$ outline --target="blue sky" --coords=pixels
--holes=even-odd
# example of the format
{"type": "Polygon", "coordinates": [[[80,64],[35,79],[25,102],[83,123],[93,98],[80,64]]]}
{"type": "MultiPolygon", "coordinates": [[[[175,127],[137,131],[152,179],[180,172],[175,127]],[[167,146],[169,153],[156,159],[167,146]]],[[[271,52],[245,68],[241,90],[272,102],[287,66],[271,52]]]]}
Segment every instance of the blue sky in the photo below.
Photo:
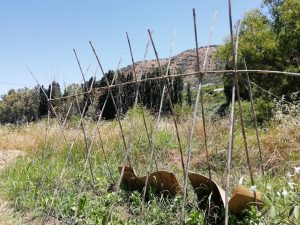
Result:
{"type": "MultiPolygon", "coordinates": [[[[135,60],[142,60],[145,49],[148,28],[154,31],[153,37],[160,57],[168,57],[174,29],[176,29],[176,39],[174,54],[194,47],[192,8],[196,8],[199,45],[204,46],[207,42],[211,22],[215,9],[218,13],[212,44],[220,44],[229,33],[227,0],[154,0],[150,1],[132,0],[87,0],[83,1],[75,0],[28,0],[24,1],[10,0],[1,0],[0,5],[0,95],[5,93],[12,88],[31,87],[36,84],[26,69],[28,65],[42,84],[48,85],[53,78],[62,84],[68,84],[81,81],[80,73],[72,49],[75,48],[81,61],[83,68],[91,67],[88,76],[92,76],[96,70],[96,62],[87,41],[92,41],[99,55],[105,70],[115,69],[121,56],[123,66],[130,64],[130,57],[125,32],[129,32],[135,60]]],[[[256,7],[260,7],[261,0],[233,0],[233,17],[234,21],[242,17],[245,12],[256,7]]],[[[148,59],[153,58],[152,49],[150,49],[148,59]]],[[[97,76],[99,80],[101,75],[98,70],[97,76]]]]}

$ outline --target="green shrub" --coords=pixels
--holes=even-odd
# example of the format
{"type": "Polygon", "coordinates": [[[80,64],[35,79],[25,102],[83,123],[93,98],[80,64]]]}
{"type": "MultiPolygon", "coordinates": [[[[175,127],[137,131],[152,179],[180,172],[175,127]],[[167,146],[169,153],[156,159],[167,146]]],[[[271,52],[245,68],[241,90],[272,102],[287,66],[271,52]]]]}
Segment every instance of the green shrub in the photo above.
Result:
{"type": "MultiPolygon", "coordinates": [[[[258,124],[262,125],[269,122],[273,115],[273,111],[275,104],[273,101],[269,101],[265,100],[262,98],[256,98],[254,102],[254,106],[257,120],[258,124]]],[[[242,101],[241,103],[242,107],[244,122],[245,120],[246,125],[254,127],[254,122],[252,112],[251,105],[250,101],[242,101]]],[[[239,117],[239,108],[237,102],[235,106],[236,115],[239,117]]]]}

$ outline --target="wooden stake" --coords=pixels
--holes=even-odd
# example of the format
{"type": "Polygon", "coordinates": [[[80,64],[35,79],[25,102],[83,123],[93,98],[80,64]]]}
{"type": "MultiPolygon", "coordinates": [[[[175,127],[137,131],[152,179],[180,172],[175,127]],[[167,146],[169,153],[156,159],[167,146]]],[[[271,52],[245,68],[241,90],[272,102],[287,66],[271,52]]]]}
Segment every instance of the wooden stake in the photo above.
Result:
{"type": "MultiPolygon", "coordinates": [[[[138,80],[135,67],[135,62],[133,56],[133,54],[129,37],[127,32],[126,31],[126,35],[130,52],[132,62],[133,72],[136,83],[136,90],[134,108],[134,114],[131,122],[131,126],[130,130],[129,139],[130,149],[132,148],[131,137],[131,133],[133,130],[134,117],[136,112],[138,100],[139,102],[140,100],[142,113],[143,122],[145,129],[149,146],[151,146],[151,141],[150,136],[147,125],[145,117],[144,110],[140,93],[140,83],[137,82],[138,80]]],[[[154,159],[157,170],[158,170],[158,165],[156,159],[154,159]]],[[[149,44],[146,45],[146,51],[145,51],[147,54],[147,51],[149,44]]],[[[146,53],[144,57],[145,59],[146,55],[146,53]]]]}
{"type": "MultiPolygon", "coordinates": [[[[90,157],[92,148],[93,146],[97,131],[99,131],[98,129],[100,122],[102,118],[102,115],[109,97],[111,96],[112,98],[112,94],[108,94],[103,105],[102,109],[97,121],[96,126],[93,131],[93,133],[88,151],[87,158],[85,161],[83,170],[80,182],[79,183],[79,192],[77,200],[78,204],[82,193],[82,189],[84,182],[84,176],[83,176],[85,172],[87,167],[88,161],[87,159],[90,157]]],[[[77,212],[78,214],[77,207],[74,213],[74,223],[77,223],[77,212]]],[[[117,75],[117,73],[115,73],[113,78],[112,83],[113,84],[117,75]]],[[[110,85],[108,82],[107,78],[106,80],[109,86],[110,85]]],[[[84,109],[81,115],[83,116],[84,109]]]]}
{"type": "MultiPolygon", "coordinates": [[[[198,109],[199,101],[200,99],[201,109],[202,121],[204,136],[204,141],[207,161],[209,177],[210,180],[211,178],[211,170],[210,166],[208,149],[207,144],[207,138],[206,127],[204,110],[203,99],[202,82],[203,78],[203,74],[200,74],[200,62],[198,48],[197,28],[196,25],[196,16],[195,9],[193,9],[194,32],[195,34],[196,53],[197,59],[197,69],[199,76],[199,85],[193,115],[191,128],[188,142],[187,155],[186,167],[185,171],[184,188],[183,193],[184,193],[182,206],[182,210],[180,220],[180,224],[184,224],[185,220],[185,206],[187,195],[188,173],[189,168],[189,164],[191,157],[192,143],[193,139],[197,113],[198,109]]],[[[216,14],[217,13],[215,13],[212,24],[211,30],[209,36],[209,40],[202,69],[204,72],[206,69],[206,64],[208,56],[209,47],[214,25],[216,14]]]]}
{"type": "MultiPolygon", "coordinates": [[[[141,212],[143,216],[144,212],[145,200],[147,189],[148,184],[149,180],[149,177],[152,170],[152,165],[153,159],[155,159],[154,155],[154,151],[156,146],[157,141],[157,137],[161,115],[163,105],[166,91],[166,83],[164,83],[162,94],[160,101],[159,111],[158,113],[155,130],[153,134],[152,141],[151,151],[150,156],[148,163],[146,177],[145,184],[142,195],[142,208],[141,212]]],[[[175,42],[175,31],[170,51],[169,59],[165,76],[167,77],[170,66],[172,55],[173,50],[175,42]]],[[[150,32],[150,36],[152,33],[153,32],[150,32]]]]}
{"type": "MultiPolygon", "coordinates": [[[[53,152],[52,152],[48,168],[46,170],[41,180],[40,189],[43,190],[44,184],[45,179],[47,178],[50,171],[51,166],[53,162],[53,152]]],[[[69,108],[64,120],[65,121],[62,126],[64,129],[65,127],[65,125],[68,117],[70,113],[70,110],[72,106],[72,104],[70,104],[69,108]]],[[[52,86],[51,84],[51,89],[50,93],[51,93],[49,97],[51,97],[52,93],[52,86]]],[[[77,93],[79,89],[79,86],[75,91],[75,93],[77,93]]],[[[89,66],[86,72],[87,73],[89,69],[89,66]]],[[[48,110],[50,116],[50,109],[49,111],[48,110]]]]}
{"type": "MultiPolygon", "coordinates": [[[[47,114],[47,122],[46,126],[45,143],[45,147],[43,152],[42,165],[42,169],[44,169],[44,163],[46,151],[47,148],[48,150],[48,137],[49,133],[50,117],[51,112],[50,107],[51,101],[47,101],[48,106],[47,109],[48,107],[47,114]]],[[[51,100],[52,92],[52,82],[50,88],[50,93],[49,97],[51,100]]],[[[41,86],[40,88],[42,88],[41,86]]]]}
{"type": "MultiPolygon", "coordinates": [[[[60,175],[52,196],[53,196],[51,202],[49,206],[47,215],[44,219],[42,224],[44,224],[46,219],[49,218],[50,215],[52,210],[53,205],[58,193],[58,189],[59,181],[61,181],[66,169],[66,167],[70,159],[72,152],[74,146],[79,134],[77,131],[72,142],[69,148],[69,149],[66,160],[65,161],[62,169],[60,173],[60,175]]],[[[102,110],[98,118],[96,125],[96,129],[98,127],[102,117],[102,113],[104,108],[106,105],[109,95],[107,95],[105,102],[104,102],[102,110]]],[[[82,121],[84,117],[83,113],[87,105],[86,103],[81,113],[80,120],[76,129],[78,130],[80,127],[81,121],[82,121]]],[[[90,146],[89,148],[88,155],[90,154],[90,150],[93,144],[96,132],[94,128],[93,136],[91,140],[90,146]]],[[[83,174],[85,172],[87,165],[87,161],[88,163],[87,159],[85,162],[83,174]]],[[[113,84],[115,80],[115,75],[112,82],[112,84],[113,84]]]]}
{"type": "MultiPolygon", "coordinates": [[[[85,78],[80,62],[75,49],[73,49],[74,54],[77,61],[77,63],[79,67],[83,80],[85,89],[87,91],[88,89],[85,78]]],[[[85,142],[86,154],[87,156],[88,152],[88,142],[85,128],[84,121],[84,117],[82,121],[81,119],[81,126],[84,137],[85,142]]],[[[94,185],[95,181],[93,171],[92,165],[91,158],[87,158],[89,163],[89,167],[91,176],[92,185],[94,185]]],[[[91,104],[93,103],[92,99],[90,95],[90,93],[88,93],[88,99],[87,99],[85,104],[89,104],[88,103],[89,100],[91,104]]],[[[96,78],[94,78],[91,85],[90,90],[91,88],[92,90],[95,79],[96,78]]],[[[80,106],[78,104],[79,110],[80,108],[80,106]]],[[[85,110],[83,112],[85,115],[85,110]]],[[[78,99],[77,102],[78,103],[78,99]]]]}
{"type": "MultiPolygon", "coordinates": [[[[259,153],[261,167],[262,175],[264,175],[264,167],[263,162],[262,151],[260,141],[258,129],[257,117],[256,116],[254,104],[253,97],[253,95],[250,80],[249,75],[250,74],[246,73],[248,87],[250,99],[251,107],[252,116],[255,128],[256,133],[256,137],[259,153]]],[[[243,59],[245,69],[247,70],[247,66],[245,58],[244,61],[243,59]]]]}
{"type": "MultiPolygon", "coordinates": [[[[91,41],[90,40],[90,45],[95,56],[99,67],[100,67],[101,71],[106,83],[108,90],[108,96],[109,94],[112,100],[113,105],[116,111],[116,115],[120,130],[123,142],[124,148],[125,148],[125,152],[128,152],[128,149],[126,143],[124,134],[123,129],[121,122],[121,119],[119,113],[114,97],[112,93],[112,90],[108,81],[107,77],[106,77],[103,69],[98,56],[91,41]]],[[[129,158],[126,158],[130,166],[131,168],[131,163],[129,158]]],[[[128,154],[127,156],[128,157],[128,154]]]]}
{"type": "MultiPolygon", "coordinates": [[[[234,42],[232,22],[231,0],[228,0],[229,6],[229,20],[231,39],[233,56],[234,64],[234,71],[235,69],[234,76],[234,90],[236,89],[237,93],[239,112],[241,124],[245,150],[246,154],[248,167],[250,175],[252,185],[254,185],[254,181],[251,167],[249,155],[247,142],[245,129],[241,104],[240,92],[238,78],[237,70],[238,50],[239,25],[239,23],[238,23],[236,31],[236,41],[234,46],[234,42]]],[[[228,166],[227,177],[226,196],[225,217],[225,225],[229,224],[228,223],[228,198],[229,194],[230,176],[231,158],[232,154],[231,154],[233,146],[233,129],[231,129],[230,134],[230,142],[232,142],[231,146],[231,150],[229,149],[230,154],[227,155],[229,162],[227,166],[228,166]]],[[[232,112],[234,113],[234,102],[232,102],[233,108],[232,112]]],[[[233,127],[231,128],[234,128],[234,124],[233,127]]],[[[234,115],[233,118],[234,120],[234,115]]],[[[233,124],[235,123],[230,123],[233,124]]]]}
{"type": "MultiPolygon", "coordinates": [[[[251,166],[249,152],[247,140],[245,128],[245,125],[243,117],[243,113],[241,103],[240,91],[239,84],[239,78],[237,73],[235,73],[234,79],[235,81],[238,103],[240,120],[241,124],[243,140],[245,150],[247,161],[249,171],[252,185],[254,185],[254,180],[251,166]]],[[[236,54],[235,63],[236,64],[235,67],[237,64],[238,46],[238,36],[239,24],[237,28],[236,45],[236,50],[235,56],[236,54]]]]}
{"type": "MultiPolygon", "coordinates": [[[[177,120],[175,114],[172,101],[170,96],[171,92],[170,86],[169,79],[165,79],[166,88],[167,100],[169,104],[170,108],[170,110],[173,120],[176,132],[176,133],[178,144],[181,160],[181,164],[183,169],[183,173],[184,175],[185,166],[183,156],[181,141],[179,133],[178,128],[177,120]]],[[[150,30],[148,28],[148,34],[150,38],[155,55],[156,56],[156,60],[158,64],[159,72],[160,70],[160,75],[163,76],[163,74],[162,67],[161,67],[158,55],[150,30]]]]}
{"type": "MultiPolygon", "coordinates": [[[[232,78],[233,83],[232,92],[231,109],[230,124],[229,145],[227,153],[227,162],[226,181],[226,185],[225,206],[225,225],[228,225],[229,211],[228,205],[230,190],[230,181],[231,171],[232,157],[232,153],[234,145],[234,125],[235,103],[236,83],[233,77],[232,78]]],[[[231,37],[232,49],[233,53],[233,57],[235,68],[235,75],[236,73],[237,67],[236,56],[237,52],[235,52],[234,41],[233,36],[232,21],[231,4],[231,0],[228,0],[229,16],[229,22],[231,37]]]]}

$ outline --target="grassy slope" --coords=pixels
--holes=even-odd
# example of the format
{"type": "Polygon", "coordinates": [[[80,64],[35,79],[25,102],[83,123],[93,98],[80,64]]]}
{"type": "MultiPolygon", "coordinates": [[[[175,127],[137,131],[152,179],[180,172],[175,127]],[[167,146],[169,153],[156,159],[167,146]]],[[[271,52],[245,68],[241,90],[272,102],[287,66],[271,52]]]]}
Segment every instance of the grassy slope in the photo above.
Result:
{"type": "MultiPolygon", "coordinates": [[[[10,200],[14,202],[16,210],[31,211],[37,216],[43,216],[47,215],[54,191],[57,187],[58,195],[54,200],[53,209],[50,215],[68,223],[74,215],[74,211],[78,210],[79,224],[101,224],[105,218],[112,202],[117,202],[113,215],[115,224],[127,223],[134,224],[178,224],[181,208],[181,197],[167,200],[150,195],[147,203],[144,218],[140,217],[141,199],[138,193],[127,194],[123,191],[119,197],[112,193],[106,191],[112,182],[101,151],[99,137],[97,136],[92,156],[92,161],[95,180],[93,184],[91,180],[89,170],[82,172],[85,160],[85,145],[81,134],[77,140],[63,176],[59,178],[69,152],[69,145],[64,142],[58,127],[53,119],[49,131],[49,144],[45,147],[45,121],[20,127],[2,127],[0,131],[5,141],[0,142],[1,147],[25,149],[29,152],[28,157],[17,162],[15,166],[10,168],[0,175],[0,191],[10,200]],[[79,181],[84,178],[83,188],[79,198],[79,181]]],[[[298,177],[288,177],[287,172],[293,173],[293,167],[299,165],[300,156],[299,152],[300,132],[298,123],[294,118],[278,114],[278,118],[260,130],[264,161],[267,172],[265,178],[260,175],[258,155],[254,129],[248,126],[247,131],[252,165],[254,170],[257,189],[263,192],[266,205],[262,212],[265,216],[255,210],[248,210],[243,218],[232,217],[232,224],[253,224],[258,221],[268,224],[297,224],[297,207],[300,201],[298,177]]],[[[207,118],[209,145],[214,180],[225,188],[225,181],[226,154],[228,139],[228,118],[219,119],[214,121],[207,118]]],[[[172,171],[177,175],[181,184],[183,184],[182,173],[176,138],[171,118],[164,118],[160,125],[156,155],[160,169],[172,171]]],[[[123,164],[124,150],[119,134],[117,121],[112,122],[102,122],[101,127],[102,136],[109,164],[113,172],[113,179],[118,179],[117,167],[123,164]]],[[[139,175],[144,175],[146,171],[146,165],[150,152],[142,122],[142,118],[139,111],[133,131],[133,147],[131,151],[131,161],[139,175]]],[[[242,175],[245,179],[244,184],[250,186],[242,139],[238,121],[235,133],[235,147],[233,156],[232,187],[236,185],[242,175]]],[[[193,149],[191,170],[207,174],[203,144],[203,135],[200,118],[196,128],[193,149]]],[[[186,209],[188,224],[197,224],[204,220],[204,213],[197,209],[195,197],[189,186],[189,203],[186,209]]],[[[190,124],[188,107],[177,108],[179,119],[179,127],[184,149],[186,152],[187,140],[190,124]]],[[[206,107],[212,111],[224,100],[224,96],[206,96],[206,107]],[[218,99],[216,103],[211,99],[218,99]]],[[[66,130],[68,144],[76,132],[75,125],[78,121],[71,120],[66,130]]],[[[132,111],[124,118],[123,123],[126,137],[128,137],[132,111]]],[[[154,129],[155,118],[148,114],[147,120],[151,133],[154,129]]],[[[95,126],[94,122],[87,122],[89,138],[95,126]]]]}

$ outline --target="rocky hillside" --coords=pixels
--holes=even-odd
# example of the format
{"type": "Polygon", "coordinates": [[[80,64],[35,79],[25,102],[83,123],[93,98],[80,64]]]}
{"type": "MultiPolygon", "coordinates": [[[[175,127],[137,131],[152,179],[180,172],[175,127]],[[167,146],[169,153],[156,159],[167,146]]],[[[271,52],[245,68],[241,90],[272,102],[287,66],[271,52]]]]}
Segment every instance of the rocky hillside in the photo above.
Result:
{"type": "MultiPolygon", "coordinates": [[[[195,49],[191,49],[183,52],[177,55],[172,57],[171,62],[171,74],[174,74],[176,70],[181,71],[181,73],[188,73],[195,72],[197,69],[196,53],[195,49]]],[[[145,72],[150,71],[158,66],[156,60],[147,60],[143,61],[136,62],[136,71],[138,76],[140,76],[145,72]]],[[[207,70],[213,70],[222,68],[222,65],[215,61],[212,56],[216,51],[218,47],[217,45],[212,45],[214,46],[210,46],[209,51],[207,66],[207,70]]],[[[207,47],[201,47],[198,49],[200,58],[200,65],[201,69],[204,60],[207,47]]],[[[220,77],[211,75],[204,78],[204,83],[215,82],[220,82],[220,77]]],[[[160,59],[160,64],[164,67],[166,67],[168,63],[168,58],[163,58],[165,59],[160,59]]],[[[126,68],[120,69],[126,74],[132,71],[132,66],[128,65],[126,68]]],[[[192,82],[197,81],[195,76],[185,77],[186,82],[192,82]]]]}

